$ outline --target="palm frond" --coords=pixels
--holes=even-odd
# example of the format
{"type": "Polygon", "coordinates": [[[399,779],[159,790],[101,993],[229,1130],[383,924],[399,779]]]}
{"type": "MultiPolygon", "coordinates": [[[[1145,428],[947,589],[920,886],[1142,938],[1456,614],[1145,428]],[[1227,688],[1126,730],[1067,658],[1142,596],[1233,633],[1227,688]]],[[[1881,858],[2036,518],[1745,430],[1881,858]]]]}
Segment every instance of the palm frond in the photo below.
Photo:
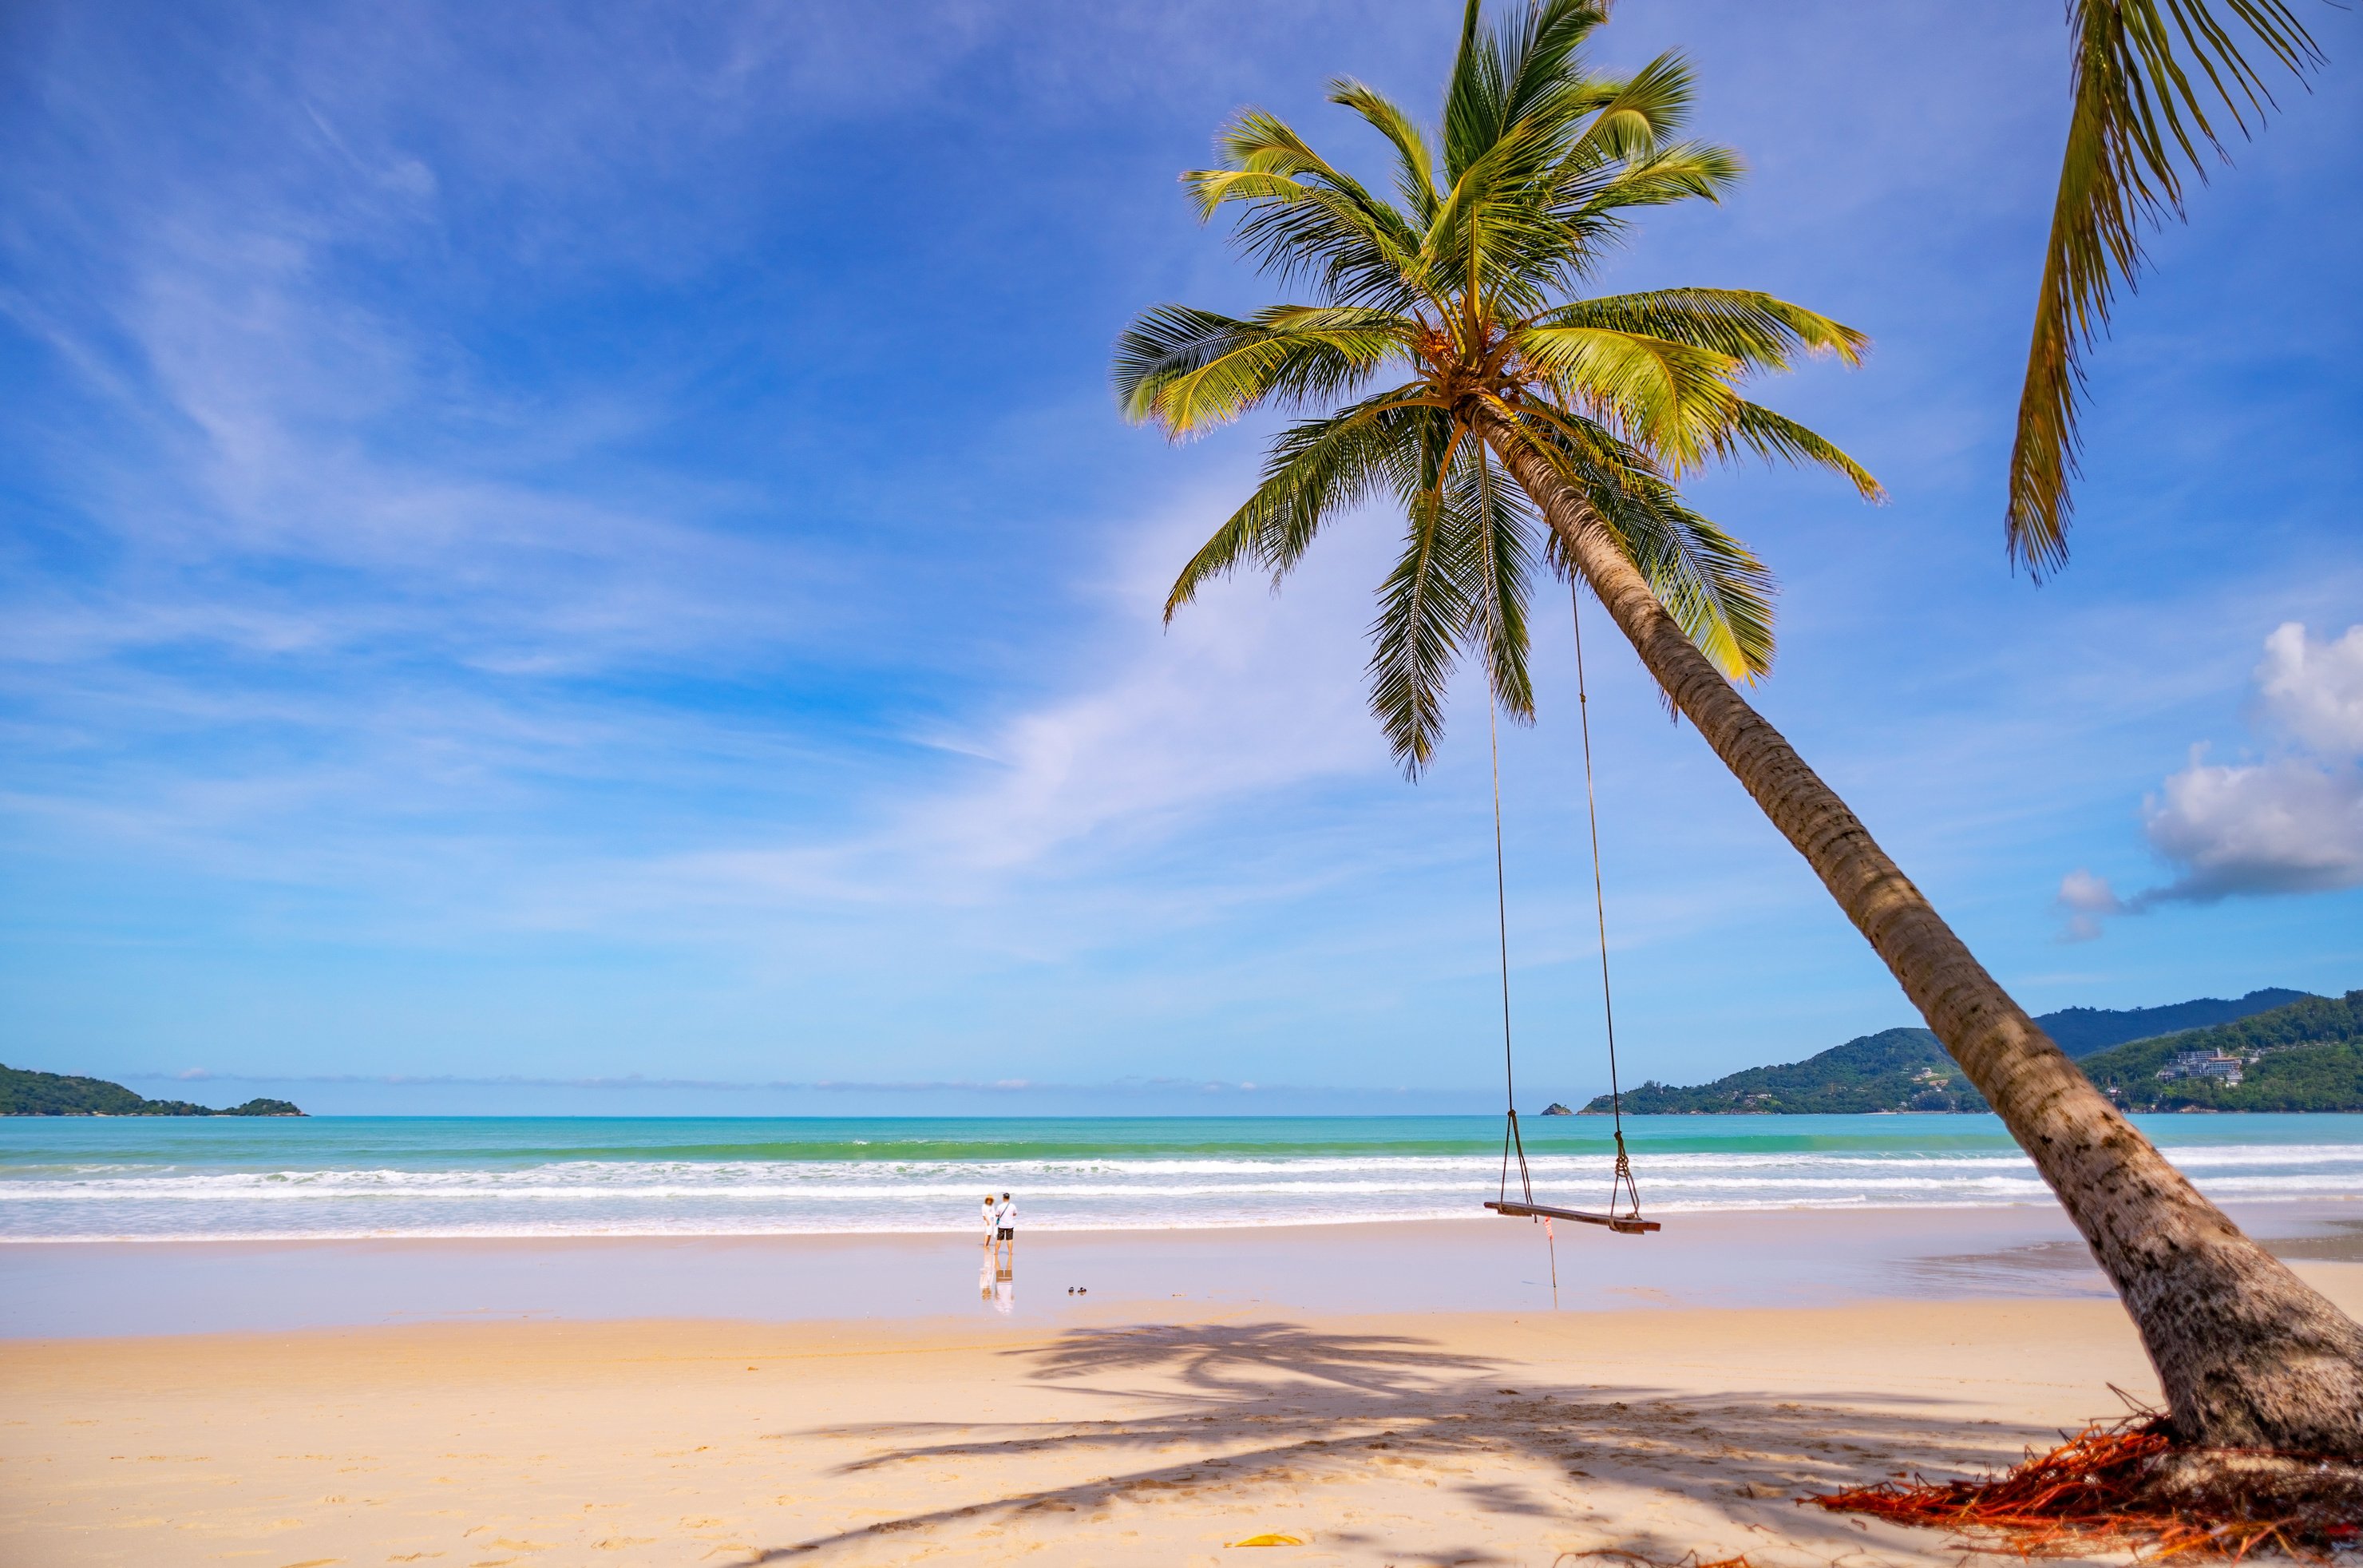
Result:
{"type": "Polygon", "coordinates": [[[1614,88],[1580,135],[1570,145],[1565,158],[1571,167],[1582,167],[1601,159],[1631,160],[1647,158],[1686,122],[1694,94],[1694,81],[1686,61],[1670,51],[1657,57],[1614,88]]]}
{"type": "Polygon", "coordinates": [[[1460,47],[1448,89],[1444,120],[1445,176],[1455,182],[1520,123],[1559,128],[1604,95],[1602,83],[1581,70],[1578,53],[1586,36],[1607,18],[1601,0],[1530,0],[1516,21],[1489,34],[1479,30],[1477,0],[1468,0],[1460,47]]]}
{"type": "Polygon", "coordinates": [[[1205,218],[1226,204],[1244,203],[1249,209],[1234,231],[1233,240],[1261,268],[1285,283],[1300,277],[1312,281],[1331,303],[1400,307],[1418,297],[1404,280],[1418,272],[1419,229],[1398,210],[1324,160],[1284,120],[1250,109],[1228,123],[1220,139],[1229,167],[1186,172],[1182,180],[1205,218]]]}
{"type": "MultiPolygon", "coordinates": [[[[1769,570],[1742,542],[1690,507],[1640,450],[1603,432],[1525,419],[1524,431],[1584,497],[1677,624],[1728,678],[1751,682],[1769,673],[1774,656],[1773,603],[1778,590],[1769,570]]],[[[1554,532],[1547,542],[1548,559],[1557,575],[1572,583],[1580,578],[1564,541],[1554,532]]]]}
{"type": "Polygon", "coordinates": [[[1541,315],[1536,325],[1601,328],[1679,341],[1732,358],[1752,370],[1788,370],[1796,352],[1830,352],[1849,365],[1858,365],[1870,342],[1865,333],[1759,291],[1681,287],[1581,300],[1541,315]]]}
{"type": "Polygon", "coordinates": [[[1526,607],[1530,598],[1536,523],[1531,506],[1479,440],[1469,440],[1452,475],[1449,495],[1452,509],[1465,518],[1464,527],[1478,554],[1483,601],[1465,635],[1486,667],[1491,698],[1516,721],[1533,722],[1534,695],[1528,662],[1530,642],[1526,607]]]}
{"type": "Polygon", "coordinates": [[[2083,356],[2107,327],[2115,288],[2133,284],[2142,262],[2140,228],[2182,214],[2182,166],[2204,177],[2202,146],[2224,156],[2224,143],[2207,114],[2212,100],[2245,135],[2251,113],[2261,118],[2273,104],[2263,75],[2244,53],[2232,28],[2244,29],[2269,60],[2300,75],[2323,57],[2286,0],[2070,0],[2076,76],[2073,107],[2037,301],[2010,468],[2005,547],[2037,580],[2064,565],[2078,459],[2083,356]]]}
{"type": "Polygon", "coordinates": [[[1640,495],[1622,487],[1603,486],[1594,493],[1594,505],[1668,612],[1705,655],[1730,679],[1751,683],[1769,673],[1775,655],[1774,607],[1777,587],[1769,569],[1737,539],[1684,504],[1670,487],[1640,495]]]}
{"type": "Polygon", "coordinates": [[[1111,375],[1125,416],[1135,422],[1154,422],[1177,438],[1228,421],[1265,401],[1292,402],[1349,394],[1403,344],[1407,326],[1391,314],[1357,308],[1275,306],[1247,319],[1169,304],[1147,310],[1118,338],[1111,375]]]}
{"type": "Polygon", "coordinates": [[[1410,214],[1424,227],[1431,218],[1438,202],[1434,155],[1422,130],[1406,112],[1374,89],[1351,79],[1340,79],[1331,83],[1330,101],[1355,111],[1389,140],[1397,156],[1396,188],[1410,214]]]}
{"type": "Polygon", "coordinates": [[[1426,441],[1410,478],[1415,486],[1405,498],[1408,525],[1403,551],[1379,591],[1380,611],[1369,628],[1372,650],[1367,667],[1370,705],[1406,777],[1415,779],[1429,764],[1443,730],[1443,704],[1459,648],[1482,603],[1482,565],[1465,512],[1450,505],[1442,479],[1450,461],[1449,439],[1426,441]]]}
{"type": "Polygon", "coordinates": [[[1511,128],[1454,179],[1429,223],[1424,246],[1428,275],[1458,290],[1459,313],[1465,316],[1523,315],[1539,307],[1566,269],[1566,236],[1545,203],[1537,199],[1538,174],[1552,162],[1557,147],[1544,129],[1526,125],[1511,128]]]}
{"type": "Polygon", "coordinates": [[[1739,398],[1731,385],[1745,366],[1732,356],[1670,339],[1595,326],[1548,326],[1529,328],[1517,335],[1518,352],[1573,407],[1612,421],[1635,441],[1666,456],[1677,473],[1711,454],[1739,398]]]}
{"type": "Polygon", "coordinates": [[[1273,441],[1258,488],[1187,563],[1170,592],[1163,614],[1167,622],[1209,582],[1250,563],[1270,573],[1275,586],[1295,566],[1327,521],[1386,490],[1399,490],[1402,476],[1416,464],[1416,449],[1423,436],[1434,437],[1443,419],[1438,411],[1403,404],[1401,392],[1381,395],[1322,417],[1300,421],[1273,441]]]}
{"type": "Polygon", "coordinates": [[[1609,222],[1625,209],[1664,206],[1694,199],[1719,201],[1723,193],[1745,176],[1745,163],[1733,150],[1711,143],[1687,141],[1661,144],[1643,157],[1591,164],[1570,161],[1562,171],[1554,210],[1563,222],[1582,228],[1609,222]]]}
{"type": "Polygon", "coordinates": [[[1804,426],[1761,406],[1742,400],[1734,410],[1717,451],[1722,455],[1742,446],[1770,461],[1821,467],[1844,476],[1864,499],[1881,505],[1887,498],[1882,485],[1863,466],[1832,442],[1804,426]]]}

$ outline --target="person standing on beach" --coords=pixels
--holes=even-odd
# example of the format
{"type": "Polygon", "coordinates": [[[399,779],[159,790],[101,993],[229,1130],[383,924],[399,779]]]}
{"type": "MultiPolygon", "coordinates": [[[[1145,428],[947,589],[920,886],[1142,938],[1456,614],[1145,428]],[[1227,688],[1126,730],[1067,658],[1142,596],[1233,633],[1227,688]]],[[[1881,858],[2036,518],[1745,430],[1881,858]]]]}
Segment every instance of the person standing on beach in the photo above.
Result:
{"type": "Polygon", "coordinates": [[[1011,1195],[1004,1192],[996,1205],[989,1193],[986,1198],[988,1229],[985,1255],[991,1260],[992,1284],[991,1298],[996,1310],[1006,1315],[1014,1309],[1014,1259],[1015,1202],[1011,1195]]]}
{"type": "Polygon", "coordinates": [[[993,1299],[997,1260],[997,1218],[994,1194],[987,1192],[982,1201],[982,1239],[980,1280],[980,1299],[990,1303],[993,1299]]]}

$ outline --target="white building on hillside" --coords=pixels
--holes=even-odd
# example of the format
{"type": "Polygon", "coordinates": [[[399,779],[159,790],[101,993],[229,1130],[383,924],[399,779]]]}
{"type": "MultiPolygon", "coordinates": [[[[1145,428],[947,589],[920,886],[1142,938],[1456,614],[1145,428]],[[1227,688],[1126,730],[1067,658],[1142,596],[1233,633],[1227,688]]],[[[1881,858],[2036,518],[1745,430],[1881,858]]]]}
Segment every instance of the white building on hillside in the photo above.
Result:
{"type": "Polygon", "coordinates": [[[2235,1087],[2242,1082],[2243,1061],[2238,1055],[2205,1051],[2180,1051],[2173,1061],[2158,1072],[2157,1076],[2161,1082],[2187,1078],[2208,1078],[2235,1087]]]}

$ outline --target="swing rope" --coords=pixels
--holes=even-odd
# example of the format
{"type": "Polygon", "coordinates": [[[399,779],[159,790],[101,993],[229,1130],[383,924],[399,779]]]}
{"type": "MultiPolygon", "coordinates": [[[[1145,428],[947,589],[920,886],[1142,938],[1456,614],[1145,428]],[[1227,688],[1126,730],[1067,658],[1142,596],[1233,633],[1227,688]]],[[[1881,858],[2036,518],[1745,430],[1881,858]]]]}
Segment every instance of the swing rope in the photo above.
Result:
{"type": "MultiPolygon", "coordinates": [[[[1616,1059],[1612,986],[1605,925],[1604,885],[1598,829],[1593,758],[1589,728],[1588,687],[1581,630],[1580,587],[1570,585],[1579,684],[1579,708],[1585,781],[1585,798],[1595,895],[1595,919],[1600,947],[1603,1012],[1611,1085],[1612,1127],[1615,1154],[1607,1214],[1596,1215],[1535,1205],[1531,1174],[1516,1113],[1506,917],[1506,879],[1501,794],[1497,718],[1490,694],[1487,704],[1497,897],[1497,931],[1502,991],[1505,1095],[1505,1129],[1497,1201],[1485,1205],[1506,1216],[1542,1218],[1548,1239],[1553,1216],[1601,1224],[1622,1233],[1642,1233],[1661,1229],[1657,1222],[1641,1219],[1637,1190],[1622,1127],[1620,1077],[1616,1059]],[[1520,1198],[1512,1201],[1507,1180],[1514,1159],[1520,1182],[1520,1198]],[[1621,1214],[1616,1210],[1620,1196],[1626,1206],[1621,1214]]],[[[1553,1289],[1556,1297],[1555,1240],[1551,1240],[1553,1289]]]]}
{"type": "Polygon", "coordinates": [[[1504,1061],[1506,1121],[1499,1196],[1506,1202],[1509,1167],[1514,1149],[1525,1203],[1533,1203],[1532,1183],[1515,1111],[1509,971],[1506,938],[1506,896],[1497,722],[1490,692],[1487,699],[1497,884],[1497,930],[1499,948],[1504,1061]]]}
{"type": "Polygon", "coordinates": [[[1612,1080],[1611,1097],[1615,1159],[1608,1208],[1614,1214],[1620,1191],[1629,1201],[1628,1215],[1638,1216],[1639,1203],[1621,1123],[1621,1088],[1617,1064],[1609,953],[1604,914],[1604,890],[1598,830],[1593,762],[1588,715],[1588,691],[1581,628],[1581,587],[1570,583],[1570,605],[1579,681],[1579,712],[1584,765],[1586,805],[1595,889],[1595,911],[1600,956],[1607,1057],[1612,1080]]]}
{"type": "MultiPolygon", "coordinates": [[[[1497,717],[1490,691],[1487,699],[1497,891],[1497,922],[1503,1011],[1506,1112],[1504,1146],[1500,1184],[1500,1200],[1508,1202],[1507,1177],[1514,1147],[1524,1204],[1533,1204],[1532,1182],[1514,1106],[1514,1082],[1506,929],[1506,883],[1501,800],[1497,717]]],[[[1546,1233],[1554,1309],[1558,1304],[1555,1237],[1549,1217],[1541,1218],[1546,1233]]]]}

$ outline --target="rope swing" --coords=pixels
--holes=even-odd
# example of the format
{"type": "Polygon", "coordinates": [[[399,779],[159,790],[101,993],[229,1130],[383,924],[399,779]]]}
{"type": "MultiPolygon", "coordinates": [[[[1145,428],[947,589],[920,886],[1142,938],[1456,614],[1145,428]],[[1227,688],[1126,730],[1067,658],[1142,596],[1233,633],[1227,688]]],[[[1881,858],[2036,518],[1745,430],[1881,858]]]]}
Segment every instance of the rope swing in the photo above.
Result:
{"type": "MultiPolygon", "coordinates": [[[[1547,1223],[1557,1218],[1600,1225],[1620,1234],[1640,1234],[1662,1229],[1658,1222],[1643,1219],[1621,1122],[1621,1088],[1617,1067],[1592,753],[1588,719],[1588,689],[1581,632],[1580,587],[1570,585],[1579,682],[1579,707],[1603,991],[1603,1000],[1615,1154],[1607,1213],[1592,1213],[1536,1203],[1515,1106],[1506,930],[1506,883],[1503,836],[1497,726],[1490,695],[1488,705],[1497,891],[1497,927],[1501,966],[1505,1093],[1505,1130],[1499,1198],[1483,1206],[1505,1217],[1537,1218],[1547,1223]],[[1513,1201],[1507,1190],[1511,1162],[1514,1157],[1520,1185],[1520,1196],[1513,1201]]],[[[1555,1238],[1552,1241],[1553,1285],[1556,1290],[1555,1238]]]]}

